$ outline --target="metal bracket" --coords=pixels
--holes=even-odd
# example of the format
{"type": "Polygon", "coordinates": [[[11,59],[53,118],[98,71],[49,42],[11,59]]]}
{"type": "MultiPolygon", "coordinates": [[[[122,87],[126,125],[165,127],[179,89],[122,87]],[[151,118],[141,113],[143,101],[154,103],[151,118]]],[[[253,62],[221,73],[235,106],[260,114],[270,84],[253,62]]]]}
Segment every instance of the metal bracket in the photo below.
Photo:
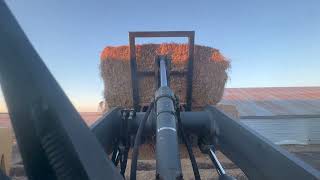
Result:
{"type": "Polygon", "coordinates": [[[137,71],[136,54],[135,38],[159,37],[186,37],[188,38],[189,50],[188,65],[187,80],[186,103],[186,109],[187,111],[191,111],[192,103],[192,90],[193,70],[194,48],[194,42],[195,32],[193,31],[150,31],[146,32],[129,32],[129,36],[130,56],[131,78],[132,82],[132,88],[133,106],[136,111],[140,109],[139,106],[140,101],[139,96],[139,84],[138,86],[139,80],[139,75],[144,74],[137,71]]]}

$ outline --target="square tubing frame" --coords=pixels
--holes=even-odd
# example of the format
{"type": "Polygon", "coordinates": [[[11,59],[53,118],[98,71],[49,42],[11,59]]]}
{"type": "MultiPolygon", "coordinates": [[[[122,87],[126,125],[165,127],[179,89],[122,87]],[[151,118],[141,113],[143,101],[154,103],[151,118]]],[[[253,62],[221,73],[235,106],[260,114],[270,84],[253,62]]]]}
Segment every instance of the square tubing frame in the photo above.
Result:
{"type": "Polygon", "coordinates": [[[139,32],[129,32],[130,60],[131,73],[132,89],[133,106],[135,110],[140,110],[139,105],[140,101],[139,94],[139,84],[138,86],[139,80],[139,76],[141,73],[137,71],[136,54],[135,38],[161,37],[187,37],[188,39],[188,46],[189,44],[188,52],[189,50],[188,59],[188,67],[187,78],[186,105],[186,109],[187,111],[191,111],[192,107],[192,88],[193,72],[194,50],[194,44],[195,32],[193,31],[143,31],[139,32]]]}

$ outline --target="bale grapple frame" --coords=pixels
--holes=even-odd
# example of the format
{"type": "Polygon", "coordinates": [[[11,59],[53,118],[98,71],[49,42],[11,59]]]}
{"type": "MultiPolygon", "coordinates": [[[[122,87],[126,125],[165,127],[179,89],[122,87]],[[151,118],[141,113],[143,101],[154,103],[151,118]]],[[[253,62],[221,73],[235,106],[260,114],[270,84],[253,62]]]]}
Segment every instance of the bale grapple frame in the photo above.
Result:
{"type": "MultiPolygon", "coordinates": [[[[157,37],[184,37],[188,38],[188,44],[189,46],[188,50],[189,52],[188,56],[187,71],[185,72],[174,71],[170,71],[170,76],[186,76],[187,81],[186,88],[186,100],[185,109],[190,112],[192,104],[192,85],[193,71],[194,49],[194,43],[195,31],[152,31],[150,32],[129,32],[129,36],[130,58],[131,73],[132,83],[132,88],[133,106],[135,110],[139,110],[141,107],[139,97],[139,88],[138,90],[139,79],[145,76],[155,76],[155,83],[158,83],[157,75],[159,75],[157,69],[153,72],[139,71],[137,70],[136,57],[136,53],[135,40],[136,38],[157,37]]],[[[157,67],[159,66],[154,66],[157,67]]]]}
{"type": "MultiPolygon", "coordinates": [[[[139,136],[156,135],[156,175],[157,179],[183,179],[180,162],[178,138],[185,139],[182,134],[192,134],[198,137],[199,147],[204,153],[208,153],[216,166],[221,179],[233,179],[227,176],[215,156],[213,147],[217,147],[240,168],[242,169],[249,179],[319,179],[319,172],[261,136],[238,121],[231,118],[213,106],[208,106],[202,111],[194,112],[187,108],[187,111],[183,111],[179,108],[178,99],[171,90],[168,82],[170,73],[168,68],[169,61],[166,57],[160,56],[155,61],[158,67],[156,74],[159,89],[155,92],[155,97],[146,112],[114,108],[105,114],[90,127],[88,127],[51,74],[31,44],[4,2],[0,0],[0,81],[25,168],[26,174],[30,180],[51,180],[60,179],[85,180],[122,179],[126,166],[129,148],[133,146],[129,142],[130,137],[135,136],[132,159],[131,179],[135,179],[134,167],[136,162],[140,141],[139,136]],[[120,173],[116,166],[120,162],[120,173]]],[[[135,32],[130,38],[130,43],[139,33],[135,32]]],[[[149,32],[148,35],[159,36],[158,32],[149,32]]],[[[196,171],[195,163],[195,179],[200,179],[196,171]]],[[[0,178],[11,179],[6,177],[0,172],[0,178]]],[[[171,35],[177,32],[165,32],[171,35]]],[[[191,161],[192,159],[192,149],[190,153],[191,161]]],[[[187,78],[192,80],[192,76],[187,78]]]]}

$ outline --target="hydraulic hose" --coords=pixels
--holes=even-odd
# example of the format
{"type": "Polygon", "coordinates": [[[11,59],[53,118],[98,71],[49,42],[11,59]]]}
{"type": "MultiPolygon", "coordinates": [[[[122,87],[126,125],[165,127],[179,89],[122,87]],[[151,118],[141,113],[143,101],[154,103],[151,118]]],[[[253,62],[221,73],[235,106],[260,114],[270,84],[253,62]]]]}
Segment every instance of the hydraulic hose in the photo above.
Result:
{"type": "Polygon", "coordinates": [[[195,157],[193,153],[191,145],[189,139],[184,131],[182,124],[180,115],[180,111],[178,110],[176,114],[177,114],[178,124],[181,134],[183,140],[186,146],[191,163],[193,169],[195,180],[201,180],[200,174],[199,171],[195,157]]]}
{"type": "Polygon", "coordinates": [[[154,101],[153,101],[148,108],[146,113],[144,117],[140,123],[136,135],[133,149],[132,156],[131,168],[130,175],[130,180],[136,180],[137,161],[138,160],[139,150],[139,146],[141,143],[141,136],[145,126],[145,124],[154,106],[154,101]]]}

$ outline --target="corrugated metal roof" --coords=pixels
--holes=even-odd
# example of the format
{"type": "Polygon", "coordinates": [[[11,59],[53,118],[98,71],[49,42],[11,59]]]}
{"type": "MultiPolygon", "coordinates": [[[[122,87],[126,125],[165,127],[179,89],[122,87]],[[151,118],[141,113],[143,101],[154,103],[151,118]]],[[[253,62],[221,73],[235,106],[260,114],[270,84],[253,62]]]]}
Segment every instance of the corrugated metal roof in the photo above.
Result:
{"type": "Polygon", "coordinates": [[[320,117],[320,87],[273,87],[269,88],[226,88],[221,103],[226,104],[235,105],[239,112],[240,116],[264,116],[299,115],[315,115],[320,117]]]}
{"type": "Polygon", "coordinates": [[[241,119],[241,122],[248,126],[262,135],[274,143],[279,144],[320,144],[320,118],[296,118],[290,119],[285,119],[241,119]]]}
{"type": "Polygon", "coordinates": [[[224,94],[221,104],[227,104],[236,106],[240,116],[240,121],[259,133],[274,143],[279,144],[320,144],[320,87],[273,87],[271,88],[226,88],[224,94]]]}

